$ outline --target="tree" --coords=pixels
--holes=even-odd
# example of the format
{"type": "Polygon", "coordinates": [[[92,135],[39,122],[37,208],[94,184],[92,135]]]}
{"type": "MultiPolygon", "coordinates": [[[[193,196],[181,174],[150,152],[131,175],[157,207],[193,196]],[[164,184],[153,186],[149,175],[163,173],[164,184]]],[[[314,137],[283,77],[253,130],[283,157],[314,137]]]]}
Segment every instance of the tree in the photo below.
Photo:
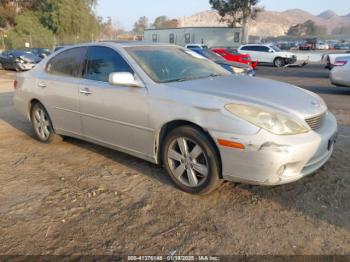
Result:
{"type": "Polygon", "coordinates": [[[40,20],[43,25],[57,35],[62,43],[72,43],[79,41],[90,41],[95,36],[99,35],[100,29],[100,25],[96,16],[93,12],[93,6],[97,2],[94,0],[43,0],[39,1],[36,1],[33,8],[37,13],[40,20]]]}
{"type": "Polygon", "coordinates": [[[291,26],[287,33],[288,36],[302,37],[309,36],[323,36],[327,34],[327,30],[325,27],[317,25],[314,21],[310,20],[308,20],[304,23],[295,25],[296,26],[291,26]]]}
{"type": "Polygon", "coordinates": [[[165,16],[160,16],[158,17],[157,17],[152,25],[153,28],[158,29],[170,28],[174,28],[178,27],[178,23],[179,23],[177,19],[169,19],[165,16]]]}
{"type": "Polygon", "coordinates": [[[145,29],[147,29],[149,25],[148,18],[146,16],[142,16],[142,18],[141,16],[137,22],[135,22],[134,26],[133,31],[135,34],[139,34],[140,35],[144,33],[145,29]]]}
{"type": "MultiPolygon", "coordinates": [[[[97,4],[97,0],[9,0],[0,0],[0,30],[5,31],[10,30],[10,36],[7,41],[13,41],[13,46],[21,42],[17,39],[27,38],[27,33],[24,29],[27,27],[33,31],[29,33],[34,44],[35,36],[40,40],[40,34],[35,34],[35,32],[41,32],[44,38],[51,33],[50,39],[53,39],[57,36],[61,44],[67,44],[85,41],[90,41],[100,37],[101,27],[100,21],[94,12],[94,6],[97,4]]],[[[49,43],[46,40],[42,43],[49,43]]],[[[42,45],[40,41],[38,44],[42,45]]]]}
{"type": "Polygon", "coordinates": [[[217,10],[221,17],[221,21],[227,23],[229,27],[235,27],[239,25],[243,25],[243,42],[248,42],[248,19],[256,19],[257,15],[263,9],[256,7],[260,0],[210,0],[209,2],[213,9],[217,10]]]}
{"type": "Polygon", "coordinates": [[[124,31],[124,30],[118,21],[113,21],[111,17],[107,17],[107,21],[105,22],[100,21],[101,25],[101,30],[102,38],[107,39],[113,40],[116,39],[117,35],[123,33],[124,31]]]}
{"type": "Polygon", "coordinates": [[[6,41],[7,46],[11,48],[24,48],[26,42],[30,43],[31,47],[43,47],[52,48],[54,40],[54,36],[51,31],[43,27],[34,12],[28,11],[16,17],[16,26],[7,33],[8,35],[6,41]]]}

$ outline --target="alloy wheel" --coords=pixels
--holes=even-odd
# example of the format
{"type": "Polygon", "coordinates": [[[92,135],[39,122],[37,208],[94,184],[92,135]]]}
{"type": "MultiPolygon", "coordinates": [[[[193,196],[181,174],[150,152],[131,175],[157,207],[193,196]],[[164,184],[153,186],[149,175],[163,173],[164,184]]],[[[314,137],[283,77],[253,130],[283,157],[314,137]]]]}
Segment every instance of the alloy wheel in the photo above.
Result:
{"type": "Polygon", "coordinates": [[[52,132],[50,121],[48,116],[44,109],[37,107],[33,113],[33,122],[35,130],[38,136],[44,141],[48,140],[52,132]]]}
{"type": "Polygon", "coordinates": [[[192,140],[188,138],[184,137],[179,137],[172,141],[168,149],[168,162],[170,170],[175,178],[182,184],[189,187],[194,188],[201,186],[207,180],[209,173],[209,163],[208,158],[205,152],[202,147],[192,140]]]}

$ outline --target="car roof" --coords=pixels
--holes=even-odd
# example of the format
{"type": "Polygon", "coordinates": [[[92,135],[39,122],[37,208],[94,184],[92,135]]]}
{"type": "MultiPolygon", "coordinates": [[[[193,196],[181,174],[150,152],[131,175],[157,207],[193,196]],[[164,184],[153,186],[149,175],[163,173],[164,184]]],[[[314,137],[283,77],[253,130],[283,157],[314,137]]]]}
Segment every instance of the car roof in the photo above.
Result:
{"type": "Polygon", "coordinates": [[[274,44],[269,43],[271,44],[245,44],[241,46],[270,46],[274,44]]]}
{"type": "Polygon", "coordinates": [[[111,41],[107,40],[109,41],[100,41],[96,42],[84,43],[74,45],[64,46],[59,46],[55,47],[62,48],[56,52],[58,52],[73,48],[79,47],[100,46],[117,47],[121,48],[130,47],[137,47],[162,46],[181,47],[173,44],[163,43],[152,43],[141,41],[111,41]]]}
{"type": "Polygon", "coordinates": [[[127,47],[146,46],[177,46],[173,44],[163,43],[153,43],[142,41],[112,41],[108,40],[106,41],[101,41],[92,43],[88,43],[88,45],[95,45],[99,43],[107,43],[121,47],[127,47]]]}

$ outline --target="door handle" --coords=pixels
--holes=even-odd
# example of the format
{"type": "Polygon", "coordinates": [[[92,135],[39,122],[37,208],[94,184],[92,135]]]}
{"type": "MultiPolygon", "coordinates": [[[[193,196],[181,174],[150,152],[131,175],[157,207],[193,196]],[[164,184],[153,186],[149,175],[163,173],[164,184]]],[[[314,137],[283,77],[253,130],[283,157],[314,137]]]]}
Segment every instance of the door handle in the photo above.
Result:
{"type": "Polygon", "coordinates": [[[38,83],[38,86],[42,88],[46,88],[47,87],[46,83],[41,81],[41,82],[38,83]]]}
{"type": "Polygon", "coordinates": [[[92,92],[87,88],[83,88],[85,89],[80,89],[79,93],[80,92],[82,94],[86,95],[87,96],[92,94],[92,92]]]}

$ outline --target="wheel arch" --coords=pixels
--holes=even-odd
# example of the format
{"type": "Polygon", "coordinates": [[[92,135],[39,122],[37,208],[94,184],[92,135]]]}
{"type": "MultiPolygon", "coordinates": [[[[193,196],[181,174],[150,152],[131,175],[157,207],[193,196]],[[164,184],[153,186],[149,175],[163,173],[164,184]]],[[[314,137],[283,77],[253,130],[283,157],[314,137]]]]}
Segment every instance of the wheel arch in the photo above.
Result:
{"type": "Polygon", "coordinates": [[[278,56],[274,58],[273,62],[275,63],[276,60],[279,59],[285,60],[286,59],[280,56],[278,56]]]}
{"type": "Polygon", "coordinates": [[[224,178],[222,176],[222,164],[221,155],[218,147],[210,133],[199,125],[187,120],[175,120],[165,123],[158,133],[155,145],[156,159],[158,164],[162,164],[163,160],[162,159],[163,147],[165,139],[168,133],[172,130],[179,127],[188,126],[192,127],[202,132],[209,140],[212,144],[216,152],[218,159],[220,171],[220,178],[224,178]]]}
{"type": "Polygon", "coordinates": [[[281,59],[283,62],[285,66],[286,62],[286,58],[281,56],[276,56],[278,57],[275,57],[273,61],[273,65],[276,66],[276,61],[279,59],[281,59]]]}
{"type": "Polygon", "coordinates": [[[31,99],[28,106],[29,118],[31,121],[32,117],[32,112],[34,105],[38,104],[39,103],[43,105],[39,99],[35,98],[34,98],[32,99],[31,99]]]}
{"type": "Polygon", "coordinates": [[[32,98],[29,103],[28,108],[29,106],[28,110],[29,114],[29,119],[32,120],[32,110],[34,106],[35,105],[39,103],[40,104],[43,106],[47,113],[51,122],[52,126],[54,130],[54,132],[56,132],[55,130],[55,126],[50,113],[45,105],[45,104],[42,103],[41,100],[40,100],[36,98],[32,98]]]}

